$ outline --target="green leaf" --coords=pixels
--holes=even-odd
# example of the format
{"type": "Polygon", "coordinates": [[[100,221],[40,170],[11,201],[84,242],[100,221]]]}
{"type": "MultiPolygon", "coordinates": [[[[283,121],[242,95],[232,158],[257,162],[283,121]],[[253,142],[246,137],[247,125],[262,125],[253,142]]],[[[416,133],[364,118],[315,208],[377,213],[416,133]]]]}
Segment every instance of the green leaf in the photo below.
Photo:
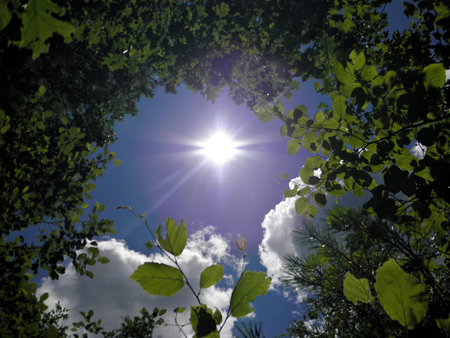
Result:
{"type": "Polygon", "coordinates": [[[303,196],[309,193],[311,189],[310,187],[305,187],[301,189],[298,193],[299,196],[303,196]]]}
{"type": "Polygon", "coordinates": [[[373,79],[377,77],[378,73],[376,67],[372,65],[368,66],[366,65],[361,71],[361,79],[368,82],[373,80],[373,79]]]}
{"type": "Polygon", "coordinates": [[[364,278],[362,279],[358,279],[349,272],[347,272],[344,281],[343,285],[344,289],[344,294],[348,300],[352,302],[355,305],[357,305],[357,302],[360,301],[364,303],[373,302],[373,298],[370,292],[369,284],[368,280],[364,278]]]}
{"type": "Polygon", "coordinates": [[[174,312],[177,313],[183,313],[186,309],[186,307],[178,307],[174,309],[174,312]]]}
{"type": "Polygon", "coordinates": [[[216,311],[214,313],[214,318],[217,326],[218,325],[222,322],[222,315],[220,311],[216,307],[216,311]]]}
{"type": "Polygon", "coordinates": [[[306,214],[307,218],[314,217],[317,215],[317,207],[313,205],[309,205],[308,210],[307,208],[307,212],[306,214]]]}
{"type": "Polygon", "coordinates": [[[431,87],[443,88],[446,79],[445,74],[445,70],[443,64],[439,63],[440,64],[433,64],[428,66],[424,68],[423,72],[424,76],[423,81],[424,85],[427,90],[431,87]]]}
{"type": "Polygon", "coordinates": [[[38,331],[39,329],[39,322],[37,321],[27,325],[27,327],[25,329],[28,334],[32,335],[38,331]]]}
{"type": "Polygon", "coordinates": [[[287,136],[287,127],[285,123],[281,128],[280,131],[280,136],[283,137],[287,136]]]}
{"type": "Polygon", "coordinates": [[[161,230],[162,226],[160,224],[156,230],[156,234],[158,238],[159,243],[163,249],[167,251],[175,256],[179,256],[183,251],[186,245],[187,239],[187,228],[184,220],[180,221],[179,227],[174,220],[166,217],[165,223],[166,231],[167,235],[165,239],[161,235],[161,230]]]}
{"type": "Polygon", "coordinates": [[[338,97],[334,98],[332,106],[333,110],[333,116],[334,116],[336,120],[340,120],[340,117],[345,114],[346,110],[346,101],[345,97],[341,96],[336,96],[338,97]]]}
{"type": "Polygon", "coordinates": [[[12,15],[7,5],[8,1],[1,0],[0,3],[0,31],[4,29],[9,23],[12,17],[12,15]]]}
{"type": "Polygon", "coordinates": [[[25,14],[21,16],[23,25],[21,29],[21,36],[22,38],[21,45],[33,49],[33,59],[36,59],[40,54],[48,51],[49,45],[44,42],[55,33],[57,33],[63,36],[66,42],[71,42],[71,33],[75,32],[75,28],[67,22],[62,21],[55,18],[51,13],[59,13],[63,10],[58,5],[48,0],[30,0],[25,9],[25,14]]]}
{"type": "Polygon", "coordinates": [[[44,302],[47,298],[48,300],[49,295],[48,293],[46,293],[42,294],[39,298],[39,301],[44,302]]]}
{"type": "Polygon", "coordinates": [[[337,120],[333,119],[328,119],[323,122],[322,126],[324,129],[328,129],[337,130],[339,127],[339,122],[337,120]]]}
{"type": "Polygon", "coordinates": [[[446,319],[436,319],[436,321],[438,328],[442,330],[446,333],[449,333],[450,331],[450,314],[449,317],[446,319]]]}
{"type": "Polygon", "coordinates": [[[352,62],[355,68],[355,70],[360,70],[365,64],[365,57],[364,53],[353,50],[350,55],[350,59],[352,62]]]}
{"type": "Polygon", "coordinates": [[[153,247],[152,241],[150,240],[148,240],[145,244],[148,250],[151,250],[153,247]]]}
{"type": "Polygon", "coordinates": [[[231,315],[236,318],[242,317],[254,311],[254,308],[250,309],[250,302],[253,302],[257,296],[265,295],[267,292],[271,283],[271,278],[266,278],[265,272],[256,272],[246,271],[238,281],[233,291],[230,306],[231,315]]]}
{"type": "Polygon", "coordinates": [[[448,20],[450,17],[450,7],[445,5],[443,1],[434,5],[434,8],[436,12],[436,17],[435,21],[438,28],[443,29],[445,29],[445,24],[446,24],[448,28],[448,20]]]}
{"type": "Polygon", "coordinates": [[[200,288],[208,288],[214,285],[220,281],[223,277],[223,266],[221,265],[213,265],[206,268],[201,272],[200,281],[200,288]]]}
{"type": "Polygon", "coordinates": [[[121,164],[122,163],[121,160],[115,160],[114,159],[113,164],[117,166],[121,164]]]}
{"type": "Polygon", "coordinates": [[[355,81],[356,79],[355,75],[354,74],[354,70],[353,70],[349,67],[348,66],[344,68],[344,67],[340,62],[336,62],[334,66],[334,73],[339,81],[345,84],[351,83],[355,81]]]}
{"type": "Polygon", "coordinates": [[[37,96],[41,97],[42,96],[46,93],[46,87],[42,85],[39,88],[37,96]]]}
{"type": "Polygon", "coordinates": [[[303,214],[307,209],[308,205],[308,201],[306,197],[300,197],[300,198],[296,200],[295,205],[296,214],[299,215],[303,214]]]}
{"type": "Polygon", "coordinates": [[[287,149],[289,156],[291,156],[298,152],[298,151],[300,148],[300,140],[296,138],[290,139],[287,145],[287,149]]]}
{"type": "Polygon", "coordinates": [[[45,126],[43,122],[42,121],[38,121],[36,124],[37,128],[43,130],[45,129],[45,126]]]}
{"type": "Polygon", "coordinates": [[[44,329],[42,333],[42,337],[45,338],[57,338],[60,334],[60,333],[56,327],[52,326],[49,327],[44,329]]]}
{"type": "Polygon", "coordinates": [[[283,197],[286,198],[291,198],[296,196],[297,195],[297,191],[298,187],[297,186],[293,186],[295,187],[291,190],[284,190],[283,193],[283,197]]]}
{"type": "Polygon", "coordinates": [[[305,161],[305,165],[304,166],[309,169],[314,170],[318,169],[322,164],[323,162],[322,158],[318,156],[310,156],[312,157],[308,157],[305,161]]]}
{"type": "Polygon", "coordinates": [[[268,122],[272,120],[273,116],[273,114],[271,110],[263,107],[258,107],[258,108],[253,110],[253,114],[261,121],[264,122],[268,122]]]}
{"type": "Polygon", "coordinates": [[[425,316],[428,308],[429,298],[429,292],[426,287],[426,285],[413,276],[403,271],[393,258],[386,262],[377,270],[375,288],[376,292],[381,304],[390,317],[409,329],[414,329],[425,316]]]}
{"type": "Polygon", "coordinates": [[[95,189],[96,187],[97,186],[93,183],[87,183],[83,188],[83,192],[86,193],[91,191],[95,189]]]}
{"type": "Polygon", "coordinates": [[[216,321],[212,313],[212,310],[206,307],[206,305],[202,304],[203,305],[191,307],[191,312],[190,321],[192,328],[196,334],[193,338],[200,338],[200,337],[204,338],[208,337],[209,338],[220,338],[217,328],[216,321]]]}
{"type": "Polygon", "coordinates": [[[324,118],[325,118],[323,113],[324,112],[320,111],[316,113],[315,118],[315,119],[317,123],[322,123],[324,122],[324,118]]]}
{"type": "Polygon", "coordinates": [[[91,253],[91,258],[95,259],[96,258],[98,257],[100,253],[98,248],[97,247],[93,247],[88,249],[89,253],[91,253]]]}
{"type": "Polygon", "coordinates": [[[130,277],[134,281],[139,283],[141,287],[151,295],[170,296],[175,294],[183,288],[184,284],[183,275],[177,268],[163,264],[148,262],[139,266],[136,270],[130,277]]]}
{"type": "Polygon", "coordinates": [[[313,170],[308,168],[304,166],[299,171],[299,175],[302,180],[305,184],[309,184],[309,181],[312,176],[314,176],[314,174],[313,170]]]}
{"type": "Polygon", "coordinates": [[[106,257],[101,257],[97,259],[99,260],[98,261],[102,264],[106,264],[110,262],[110,260],[106,257]]]}
{"type": "Polygon", "coordinates": [[[316,134],[312,132],[308,132],[303,136],[302,141],[303,147],[309,151],[313,153],[317,153],[319,151],[318,140],[316,134]]]}

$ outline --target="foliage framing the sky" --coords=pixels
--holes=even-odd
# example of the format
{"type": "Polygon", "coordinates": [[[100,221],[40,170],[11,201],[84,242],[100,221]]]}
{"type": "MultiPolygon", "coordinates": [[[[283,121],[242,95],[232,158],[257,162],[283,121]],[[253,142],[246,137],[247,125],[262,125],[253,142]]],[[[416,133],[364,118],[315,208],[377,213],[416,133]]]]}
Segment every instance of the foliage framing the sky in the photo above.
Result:
{"type": "Polygon", "coordinates": [[[35,286],[28,282],[27,272],[44,268],[54,278],[65,271],[60,264],[67,254],[80,273],[93,277],[86,267],[98,261],[106,262],[95,248],[94,236],[114,232],[112,221],[97,219],[104,206],[93,202],[91,215],[84,215],[95,180],[115,156],[106,148],[115,138],[112,126],[126,114],[136,114],[136,101],[143,95],[152,96],[155,86],[162,85],[172,93],[181,81],[212,100],[223,87],[229,87],[231,97],[238,103],[246,103],[263,122],[277,117],[285,123],[279,133],[290,138],[286,149],[291,156],[303,147],[313,154],[298,173],[306,187],[287,192],[287,196],[297,196],[296,211],[311,217],[332,198],[338,198],[348,192],[358,196],[368,193],[372,196],[363,208],[373,216],[394,222],[422,250],[422,239],[430,238],[442,254],[442,268],[448,265],[449,155],[449,88],[444,71],[450,68],[449,38],[450,12],[445,2],[429,0],[404,3],[405,14],[413,20],[408,30],[389,34],[383,6],[390,1],[313,1],[193,2],[89,1],[82,3],[42,0],[0,0],[1,68],[0,108],[2,197],[1,203],[2,225],[2,285],[15,285],[13,290],[1,290],[3,297],[19,307],[13,311],[5,305],[2,317],[14,328],[8,334],[38,334],[34,323],[45,306],[33,296],[35,286]],[[290,97],[293,89],[298,88],[297,77],[304,79],[314,78],[316,91],[330,96],[331,104],[322,103],[311,117],[303,104],[285,114],[280,97],[290,97]],[[47,224],[51,230],[41,232],[38,244],[25,242],[23,236],[9,242],[6,238],[11,232],[47,224]],[[422,158],[414,157],[407,148],[417,142],[423,150],[422,158]],[[75,254],[89,242],[93,245],[86,254],[75,254]],[[25,302],[36,305],[25,312],[25,302]],[[24,311],[23,320],[12,315],[24,311]],[[380,172],[382,181],[374,179],[380,172]]]}

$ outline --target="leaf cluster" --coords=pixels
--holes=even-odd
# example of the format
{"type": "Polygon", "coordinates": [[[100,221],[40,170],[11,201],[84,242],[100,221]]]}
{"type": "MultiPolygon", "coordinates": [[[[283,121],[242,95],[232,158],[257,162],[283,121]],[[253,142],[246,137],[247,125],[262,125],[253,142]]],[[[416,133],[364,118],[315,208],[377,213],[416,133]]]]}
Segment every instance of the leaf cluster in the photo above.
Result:
{"type": "MultiPolygon", "coordinates": [[[[361,211],[339,207],[332,210],[328,216],[328,223],[321,226],[306,222],[303,228],[297,231],[298,240],[314,249],[314,253],[304,257],[288,254],[285,270],[288,275],[286,283],[303,291],[311,296],[304,302],[310,306],[303,318],[320,319],[324,325],[319,334],[326,337],[343,336],[403,336],[405,328],[410,329],[408,336],[439,336],[443,334],[435,321],[447,318],[450,310],[447,291],[449,273],[447,268],[440,260],[442,253],[434,243],[436,239],[432,231],[418,240],[409,234],[405,234],[401,224],[383,221],[369,216],[361,211]]],[[[315,337],[318,332],[296,322],[290,329],[290,335],[315,337]]]]}
{"type": "MultiPolygon", "coordinates": [[[[185,221],[181,220],[179,227],[173,219],[166,219],[165,225],[166,235],[165,239],[161,234],[161,224],[156,228],[156,238],[149,228],[151,234],[155,241],[155,245],[160,249],[163,254],[171,260],[174,266],[159,263],[147,262],[137,268],[130,278],[136,282],[147,292],[152,295],[169,296],[176,295],[186,284],[199,302],[197,306],[191,306],[190,317],[190,323],[195,333],[194,337],[220,337],[220,333],[230,315],[236,318],[243,317],[254,311],[250,306],[257,296],[266,295],[272,279],[266,277],[265,273],[259,272],[243,271],[232,292],[226,318],[223,320],[221,312],[217,308],[214,312],[201,302],[200,295],[202,290],[215,285],[223,279],[224,271],[222,265],[215,264],[206,268],[201,272],[199,286],[200,290],[196,292],[178,263],[177,257],[181,255],[186,245],[188,237],[185,221]]],[[[185,308],[175,308],[176,315],[185,311],[185,308]]],[[[148,227],[145,217],[140,217],[141,221],[148,227]]],[[[149,249],[153,248],[153,243],[147,241],[149,249]]],[[[175,317],[175,323],[182,329],[175,317]]]]}

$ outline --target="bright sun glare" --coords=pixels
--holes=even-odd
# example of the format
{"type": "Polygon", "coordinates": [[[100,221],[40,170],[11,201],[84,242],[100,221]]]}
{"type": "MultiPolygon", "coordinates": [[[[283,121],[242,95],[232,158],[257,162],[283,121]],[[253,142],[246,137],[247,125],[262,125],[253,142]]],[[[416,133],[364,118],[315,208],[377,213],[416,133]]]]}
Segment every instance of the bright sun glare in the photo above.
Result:
{"type": "Polygon", "coordinates": [[[232,159],[235,152],[235,147],[232,140],[229,136],[222,132],[217,132],[205,143],[204,147],[207,157],[214,162],[218,164],[222,164],[232,159]]]}

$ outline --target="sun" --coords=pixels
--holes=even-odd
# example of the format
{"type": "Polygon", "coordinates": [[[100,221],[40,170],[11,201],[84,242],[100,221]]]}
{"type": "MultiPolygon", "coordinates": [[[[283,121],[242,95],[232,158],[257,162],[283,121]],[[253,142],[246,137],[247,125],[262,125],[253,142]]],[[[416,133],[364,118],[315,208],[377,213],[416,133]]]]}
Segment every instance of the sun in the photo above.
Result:
{"type": "Polygon", "coordinates": [[[223,164],[227,162],[232,159],[235,153],[235,146],[233,141],[230,136],[223,132],[219,131],[212,135],[204,144],[204,150],[208,158],[212,161],[217,164],[223,164]]]}

